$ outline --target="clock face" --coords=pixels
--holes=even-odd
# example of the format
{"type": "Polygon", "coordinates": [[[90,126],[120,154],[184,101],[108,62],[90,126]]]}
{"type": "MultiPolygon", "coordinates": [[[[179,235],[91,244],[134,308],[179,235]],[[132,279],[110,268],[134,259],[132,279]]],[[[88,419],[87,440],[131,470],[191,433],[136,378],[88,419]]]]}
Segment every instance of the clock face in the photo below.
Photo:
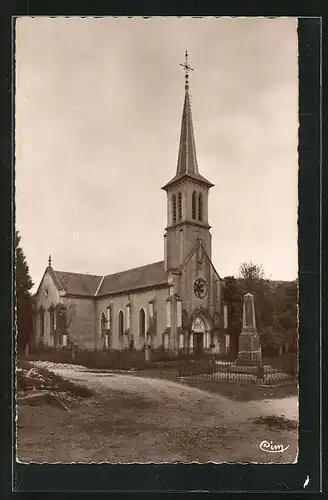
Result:
{"type": "Polygon", "coordinates": [[[207,284],[205,279],[200,277],[201,278],[197,278],[194,283],[194,292],[197,297],[202,299],[203,298],[207,295],[207,284]]]}

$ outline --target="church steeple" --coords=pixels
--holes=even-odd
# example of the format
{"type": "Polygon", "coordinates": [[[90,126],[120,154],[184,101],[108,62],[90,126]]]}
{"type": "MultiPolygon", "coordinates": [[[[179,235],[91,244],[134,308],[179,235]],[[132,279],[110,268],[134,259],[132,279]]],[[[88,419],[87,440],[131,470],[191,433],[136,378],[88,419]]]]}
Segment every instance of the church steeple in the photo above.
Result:
{"type": "Polygon", "coordinates": [[[177,169],[176,175],[181,175],[190,173],[193,174],[199,174],[197,160],[194,135],[189,91],[189,72],[194,70],[188,65],[188,53],[186,49],[185,56],[185,64],[180,64],[185,70],[185,97],[182,118],[179,149],[177,169]]]}
{"type": "Polygon", "coordinates": [[[184,176],[188,176],[197,180],[205,184],[209,187],[214,186],[209,181],[199,174],[195,143],[190,97],[189,86],[189,72],[193,70],[188,63],[188,53],[186,49],[185,56],[185,62],[180,64],[185,69],[185,94],[182,118],[177,166],[176,175],[162,188],[166,190],[167,187],[179,180],[184,176]]]}
{"type": "Polygon", "coordinates": [[[179,148],[177,170],[176,175],[190,174],[199,175],[195,144],[191,110],[190,102],[189,89],[190,88],[186,87],[184,104],[182,118],[179,148]]]}
{"type": "Polygon", "coordinates": [[[199,173],[195,144],[189,89],[189,72],[194,70],[188,65],[188,55],[186,50],[185,61],[181,66],[185,69],[185,94],[181,126],[177,167],[175,176],[163,187],[167,194],[167,224],[165,238],[165,255],[166,269],[174,269],[181,265],[185,257],[197,243],[201,239],[207,255],[211,258],[211,236],[209,231],[210,227],[208,223],[208,192],[213,185],[199,173]]]}

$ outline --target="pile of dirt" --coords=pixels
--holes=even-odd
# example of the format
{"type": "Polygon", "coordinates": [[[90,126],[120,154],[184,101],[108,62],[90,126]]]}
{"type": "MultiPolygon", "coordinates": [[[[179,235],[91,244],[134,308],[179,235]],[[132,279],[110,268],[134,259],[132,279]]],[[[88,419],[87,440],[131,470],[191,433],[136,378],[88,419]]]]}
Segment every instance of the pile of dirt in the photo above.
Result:
{"type": "Polygon", "coordinates": [[[85,387],[77,386],[71,382],[67,381],[43,368],[33,366],[27,362],[18,364],[16,371],[17,403],[23,405],[28,405],[32,406],[48,404],[58,407],[69,412],[70,407],[75,402],[81,398],[89,397],[93,395],[92,391],[85,387]]]}
{"type": "Polygon", "coordinates": [[[17,368],[16,373],[17,385],[17,389],[26,391],[30,390],[43,389],[52,389],[54,386],[53,382],[49,377],[45,377],[45,375],[40,373],[36,368],[32,367],[27,367],[25,368],[17,368]]]}
{"type": "Polygon", "coordinates": [[[252,421],[255,424],[260,424],[265,425],[270,428],[274,430],[297,430],[298,426],[298,425],[297,421],[285,418],[284,416],[270,415],[272,416],[261,416],[252,421]]]}

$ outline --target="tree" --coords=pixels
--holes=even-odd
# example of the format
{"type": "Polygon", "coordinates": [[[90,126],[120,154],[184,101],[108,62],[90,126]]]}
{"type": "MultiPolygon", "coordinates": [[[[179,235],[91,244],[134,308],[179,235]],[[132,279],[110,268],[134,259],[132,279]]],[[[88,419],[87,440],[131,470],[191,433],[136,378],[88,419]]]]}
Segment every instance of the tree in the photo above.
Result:
{"type": "Polygon", "coordinates": [[[253,293],[254,286],[257,284],[266,280],[265,273],[262,265],[258,264],[255,264],[251,261],[247,262],[241,264],[238,274],[238,278],[244,282],[245,286],[249,293],[253,293]]]}
{"type": "Polygon", "coordinates": [[[237,279],[233,276],[228,276],[224,278],[225,285],[223,291],[224,301],[228,304],[229,310],[228,333],[231,339],[231,347],[232,351],[236,354],[238,353],[239,339],[239,334],[241,333],[242,325],[243,303],[245,290],[243,284],[237,279]]]}
{"type": "Polygon", "coordinates": [[[15,236],[15,274],[16,308],[17,334],[17,344],[19,348],[24,348],[31,339],[31,335],[33,327],[33,310],[32,299],[30,291],[33,285],[29,272],[29,268],[27,264],[25,255],[20,245],[21,238],[17,230],[15,236]]]}
{"type": "Polygon", "coordinates": [[[261,331],[265,327],[272,326],[273,322],[272,294],[273,290],[271,282],[266,276],[262,265],[256,264],[250,261],[251,262],[245,262],[240,266],[238,276],[239,280],[244,287],[245,293],[252,293],[254,296],[257,328],[261,331]]]}
{"type": "Polygon", "coordinates": [[[286,348],[295,350],[297,346],[297,281],[290,282],[282,281],[272,281],[267,278],[262,265],[255,264],[251,262],[245,262],[240,266],[237,279],[232,276],[224,278],[225,282],[224,299],[229,305],[230,312],[229,317],[229,332],[231,336],[233,351],[238,350],[238,339],[242,329],[242,309],[245,292],[254,294],[256,320],[256,324],[260,337],[264,355],[276,355],[283,352],[286,348]]]}
{"type": "Polygon", "coordinates": [[[74,324],[74,320],[76,315],[76,304],[73,303],[67,306],[63,304],[59,304],[57,311],[57,317],[56,340],[56,345],[60,345],[62,335],[68,335],[69,328],[74,324]]]}
{"type": "Polygon", "coordinates": [[[274,296],[274,305],[273,303],[275,317],[280,329],[283,334],[283,339],[284,343],[287,343],[289,349],[295,350],[297,346],[297,310],[298,288],[297,280],[290,282],[279,282],[276,284],[274,296]]]}

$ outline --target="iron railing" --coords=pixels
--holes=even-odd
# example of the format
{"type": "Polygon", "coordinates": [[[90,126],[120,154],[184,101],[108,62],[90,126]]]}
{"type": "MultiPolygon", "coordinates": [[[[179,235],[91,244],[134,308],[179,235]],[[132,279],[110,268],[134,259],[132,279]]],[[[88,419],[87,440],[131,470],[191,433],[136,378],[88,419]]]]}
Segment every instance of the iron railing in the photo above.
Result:
{"type": "Polygon", "coordinates": [[[178,371],[179,377],[216,381],[218,382],[222,381],[247,385],[276,385],[291,382],[296,382],[298,374],[296,355],[292,355],[273,358],[263,358],[260,360],[250,357],[243,359],[238,359],[235,361],[213,359],[194,360],[182,361],[178,367],[178,371]]]}

